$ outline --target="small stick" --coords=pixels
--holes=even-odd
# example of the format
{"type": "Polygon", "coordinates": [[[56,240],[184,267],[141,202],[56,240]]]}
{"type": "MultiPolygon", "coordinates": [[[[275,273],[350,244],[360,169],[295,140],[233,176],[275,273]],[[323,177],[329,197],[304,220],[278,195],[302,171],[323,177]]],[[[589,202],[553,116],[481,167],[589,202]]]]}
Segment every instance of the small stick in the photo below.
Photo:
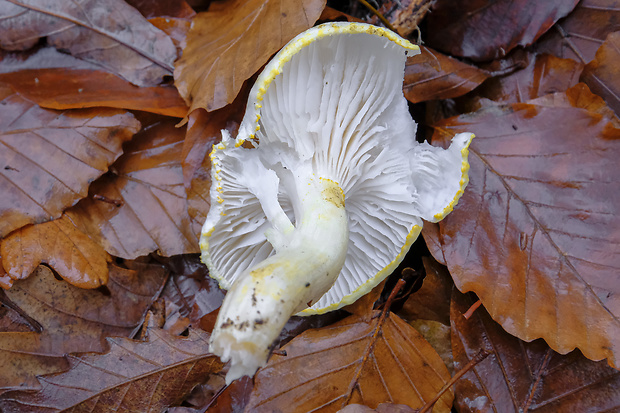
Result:
{"type": "Polygon", "coordinates": [[[480,300],[477,300],[463,315],[464,318],[467,319],[471,318],[476,309],[482,304],[480,300]]]}

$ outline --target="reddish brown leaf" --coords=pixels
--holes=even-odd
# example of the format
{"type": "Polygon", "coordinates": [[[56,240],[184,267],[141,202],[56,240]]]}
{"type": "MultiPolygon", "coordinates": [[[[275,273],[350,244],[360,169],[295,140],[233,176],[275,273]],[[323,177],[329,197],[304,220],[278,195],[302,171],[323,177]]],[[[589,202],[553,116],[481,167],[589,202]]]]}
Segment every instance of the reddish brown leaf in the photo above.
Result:
{"type": "Polygon", "coordinates": [[[88,185],[107,170],[109,165],[121,155],[121,145],[139,130],[140,124],[131,114],[118,110],[97,108],[88,110],[60,112],[42,109],[5,89],[0,89],[2,109],[0,113],[0,172],[2,179],[0,183],[0,237],[4,237],[11,231],[31,223],[43,222],[60,217],[63,210],[87,195],[88,185]]]}
{"type": "MultiPolygon", "coordinates": [[[[260,369],[255,378],[255,386],[247,410],[255,412],[270,411],[305,412],[320,408],[325,412],[336,412],[348,403],[360,403],[376,409],[379,403],[388,401],[417,408],[435,396],[450,377],[445,366],[437,354],[416,330],[396,316],[391,314],[380,324],[384,317],[375,317],[367,323],[355,315],[326,328],[306,331],[282,348],[286,356],[273,354],[266,367],[260,369]],[[377,332],[376,341],[372,340],[377,332]]],[[[434,412],[450,412],[453,395],[448,390],[437,403],[434,412]]]]}
{"type": "Polygon", "coordinates": [[[27,99],[43,107],[51,109],[68,109],[98,107],[108,107],[143,111],[181,118],[187,114],[187,108],[174,87],[169,86],[147,87],[137,87],[126,81],[108,72],[84,69],[80,70],[69,70],[65,68],[51,68],[49,69],[32,69],[0,74],[0,81],[10,84],[11,88],[27,99]]]}
{"type": "Polygon", "coordinates": [[[483,61],[501,58],[517,46],[526,46],[531,44],[549,29],[559,19],[569,14],[579,0],[557,0],[541,2],[534,0],[503,0],[493,1],[489,0],[458,2],[444,0],[438,1],[428,17],[427,43],[432,47],[456,56],[466,57],[476,61],[483,61]]]}
{"type": "Polygon", "coordinates": [[[620,0],[581,0],[575,9],[564,19],[559,21],[554,28],[544,35],[536,45],[537,50],[553,54],[561,58],[569,58],[585,64],[594,59],[596,52],[606,38],[609,33],[620,30],[620,0]]]}
{"type": "Polygon", "coordinates": [[[246,376],[232,382],[217,398],[206,411],[208,413],[232,413],[243,412],[246,405],[248,404],[253,387],[253,382],[251,378],[246,376]]]}
{"type": "Polygon", "coordinates": [[[432,256],[436,261],[442,265],[447,266],[441,245],[442,243],[440,240],[440,232],[439,225],[435,223],[424,222],[423,229],[421,233],[428,248],[432,256]]]}
{"type": "Polygon", "coordinates": [[[405,70],[404,89],[405,97],[413,103],[431,100],[454,98],[465,94],[475,88],[489,77],[484,71],[426,47],[421,46],[421,54],[407,58],[405,70]]]}
{"type": "Polygon", "coordinates": [[[76,226],[105,248],[111,255],[131,259],[157,250],[158,254],[168,256],[199,251],[197,236],[192,230],[187,208],[187,201],[183,184],[181,151],[185,132],[184,128],[176,128],[174,119],[164,119],[143,129],[125,148],[125,153],[111,168],[115,173],[110,173],[93,183],[90,188],[90,196],[67,212],[76,226]]]}
{"type": "Polygon", "coordinates": [[[558,352],[566,353],[577,347],[591,360],[608,358],[610,365],[617,366],[620,349],[620,287],[617,270],[620,266],[620,234],[620,192],[619,181],[620,131],[599,115],[579,108],[546,107],[529,104],[514,104],[503,109],[493,109],[449,119],[436,126],[435,141],[445,144],[457,131],[470,131],[477,135],[470,149],[470,183],[454,212],[440,223],[444,255],[457,287],[462,291],[474,291],[491,314],[508,332],[527,341],[542,337],[558,352]]]}
{"type": "Polygon", "coordinates": [[[9,50],[23,50],[31,47],[38,42],[40,37],[47,37],[47,42],[58,49],[66,51],[83,60],[95,62],[110,71],[139,86],[151,86],[160,83],[162,76],[171,74],[177,50],[168,36],[149,23],[137,10],[120,0],[111,0],[104,2],[93,0],[82,0],[78,2],[58,2],[54,0],[3,0],[0,4],[0,47],[9,50]]]}
{"type": "Polygon", "coordinates": [[[193,387],[204,381],[208,375],[218,372],[223,366],[217,357],[207,352],[208,344],[208,334],[197,330],[191,330],[189,337],[180,337],[171,335],[164,330],[149,329],[149,340],[145,342],[121,338],[107,338],[111,350],[103,354],[89,354],[68,356],[72,368],[64,373],[39,377],[42,387],[40,392],[11,392],[0,396],[0,406],[4,412],[30,412],[57,411],[67,409],[91,411],[163,411],[166,407],[180,403],[193,387]]]}
{"type": "Polygon", "coordinates": [[[126,0],[128,4],[129,4],[138,10],[144,16],[148,18],[157,17],[182,18],[189,19],[195,16],[195,12],[185,0],[176,0],[172,1],[168,0],[126,0]]]}
{"type": "Polygon", "coordinates": [[[456,384],[456,405],[461,413],[492,411],[509,413],[606,412],[617,411],[620,407],[620,372],[609,367],[603,362],[593,362],[586,359],[576,350],[564,357],[552,351],[541,339],[528,344],[506,333],[499,324],[495,323],[483,308],[479,308],[468,321],[462,315],[475,300],[455,291],[452,303],[452,342],[456,369],[465,366],[482,348],[492,354],[477,365],[456,384]]]}
{"type": "Polygon", "coordinates": [[[582,79],[590,88],[593,92],[601,96],[614,111],[620,117],[620,31],[610,34],[596,53],[596,58],[585,67],[583,72],[582,79]]]}
{"type": "Polygon", "coordinates": [[[198,108],[204,108],[211,111],[221,108],[232,102],[239,92],[244,82],[263,66],[271,56],[296,35],[312,26],[318,18],[325,5],[325,0],[235,0],[212,4],[208,12],[198,14],[194,19],[182,57],[176,64],[174,72],[175,84],[192,111],[198,108]]]}
{"type": "Polygon", "coordinates": [[[172,40],[180,56],[182,54],[182,50],[186,40],[187,34],[191,27],[191,20],[182,18],[155,17],[149,19],[149,22],[167,34],[172,40]]]}
{"type": "Polygon", "coordinates": [[[41,263],[49,264],[58,274],[72,285],[82,288],[97,288],[108,283],[108,263],[112,259],[103,249],[75,227],[64,214],[60,219],[40,224],[32,225],[25,227],[13,232],[1,241],[0,250],[2,257],[2,264],[11,278],[15,280],[27,278],[35,269],[41,263]]]}

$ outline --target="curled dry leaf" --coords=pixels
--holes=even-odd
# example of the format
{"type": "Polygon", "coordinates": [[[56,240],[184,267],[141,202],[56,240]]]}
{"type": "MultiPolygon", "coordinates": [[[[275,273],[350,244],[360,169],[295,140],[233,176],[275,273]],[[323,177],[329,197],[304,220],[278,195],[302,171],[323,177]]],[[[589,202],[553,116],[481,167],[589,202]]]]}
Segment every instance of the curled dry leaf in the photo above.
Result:
{"type": "Polygon", "coordinates": [[[582,81],[586,83],[593,92],[603,97],[609,106],[620,116],[620,30],[609,35],[603,44],[596,53],[596,58],[585,67],[582,76],[582,81]]]}
{"type": "Polygon", "coordinates": [[[439,1],[428,16],[428,37],[427,42],[429,46],[456,56],[466,57],[476,61],[483,61],[501,58],[515,47],[530,45],[550,28],[557,21],[570,13],[579,0],[553,0],[542,2],[534,0],[484,0],[464,2],[439,1]]]}
{"type": "Polygon", "coordinates": [[[207,352],[209,335],[199,330],[191,330],[188,337],[173,336],[164,330],[148,329],[148,341],[144,342],[122,338],[106,338],[111,348],[104,354],[85,354],[68,356],[71,367],[67,372],[39,377],[42,388],[37,393],[18,391],[6,393],[0,397],[0,406],[3,412],[33,412],[66,410],[109,411],[115,410],[139,412],[146,411],[163,411],[167,407],[179,404],[194,387],[204,381],[209,375],[220,371],[223,366],[217,357],[207,352]]]}
{"type": "MultiPolygon", "coordinates": [[[[330,326],[315,330],[307,330],[282,348],[286,355],[273,354],[267,365],[259,370],[255,378],[255,386],[247,410],[255,412],[268,412],[280,410],[292,412],[305,412],[320,408],[326,412],[336,412],[347,404],[356,403],[376,408],[378,404],[386,401],[418,408],[434,397],[450,378],[448,371],[438,355],[418,332],[397,316],[390,314],[381,325],[382,318],[377,311],[369,322],[354,315],[330,326]]],[[[437,413],[451,411],[453,394],[448,390],[437,403],[433,411],[437,413]]]]}
{"type": "Polygon", "coordinates": [[[74,226],[68,217],[64,215],[59,219],[40,224],[26,226],[13,232],[8,236],[0,241],[0,251],[2,258],[2,264],[10,277],[14,280],[23,279],[29,276],[39,264],[46,263],[56,271],[61,277],[74,286],[82,288],[97,288],[108,283],[108,263],[112,259],[102,248],[74,226]]]}
{"type": "Polygon", "coordinates": [[[536,47],[537,51],[550,53],[561,58],[569,58],[585,64],[591,61],[609,33],[620,30],[620,0],[581,0],[574,9],[566,18],[561,20],[538,41],[536,47]]]}
{"type": "Polygon", "coordinates": [[[620,226],[620,170],[617,160],[620,155],[620,131],[600,115],[580,108],[538,106],[530,104],[515,104],[501,109],[497,108],[446,120],[436,126],[434,141],[444,145],[455,132],[468,130],[477,135],[470,149],[469,185],[454,212],[440,224],[442,247],[450,271],[460,291],[474,291],[493,317],[510,333],[527,341],[543,337],[557,352],[566,353],[577,347],[591,360],[607,358],[611,366],[617,366],[620,353],[620,286],[617,270],[620,266],[620,235],[617,230],[620,226]]]}
{"type": "Polygon", "coordinates": [[[271,56],[295,36],[314,25],[325,5],[325,0],[235,0],[226,2],[212,4],[208,12],[200,13],[194,18],[181,59],[176,63],[174,73],[175,83],[181,95],[190,107],[190,112],[198,108],[204,108],[208,111],[219,109],[232,102],[239,92],[244,82],[262,67],[271,56]]]}
{"type": "Polygon", "coordinates": [[[129,113],[120,110],[99,108],[86,110],[61,112],[43,109],[13,93],[8,88],[0,86],[0,102],[2,106],[0,113],[0,171],[0,194],[0,237],[4,237],[13,230],[29,224],[43,222],[60,217],[62,211],[87,195],[88,185],[107,170],[109,165],[121,155],[123,142],[128,140],[140,129],[140,123],[129,113]]]}
{"type": "Polygon", "coordinates": [[[620,407],[620,372],[607,366],[605,362],[591,362],[577,351],[564,356],[555,353],[541,339],[528,344],[506,333],[499,324],[493,321],[484,308],[479,308],[469,320],[462,316],[473,303],[471,298],[455,291],[451,305],[452,323],[452,342],[455,367],[462,369],[482,348],[491,354],[456,382],[456,406],[461,413],[472,413],[486,411],[509,413],[602,412],[617,411],[620,407]]]}
{"type": "Polygon", "coordinates": [[[77,227],[87,234],[113,256],[131,259],[156,251],[162,256],[199,252],[197,236],[192,230],[187,208],[187,200],[183,183],[181,154],[184,136],[184,128],[176,128],[174,119],[164,119],[144,128],[125,148],[125,153],[111,168],[114,172],[106,175],[92,184],[89,190],[90,195],[66,213],[77,227]]]}
{"type": "Polygon", "coordinates": [[[160,83],[163,76],[171,74],[176,57],[176,50],[171,40],[166,34],[149,23],[138,11],[121,0],[109,0],[104,2],[93,0],[84,0],[68,2],[51,0],[1,0],[0,5],[0,47],[9,50],[25,50],[36,44],[41,37],[47,37],[48,44],[84,60],[94,62],[110,71],[139,86],[151,86],[160,83]]]}
{"type": "Polygon", "coordinates": [[[487,74],[482,70],[462,62],[426,47],[420,46],[421,54],[408,58],[405,69],[404,88],[405,97],[413,103],[431,100],[446,99],[458,97],[467,93],[475,88],[488,78],[487,74]]]}

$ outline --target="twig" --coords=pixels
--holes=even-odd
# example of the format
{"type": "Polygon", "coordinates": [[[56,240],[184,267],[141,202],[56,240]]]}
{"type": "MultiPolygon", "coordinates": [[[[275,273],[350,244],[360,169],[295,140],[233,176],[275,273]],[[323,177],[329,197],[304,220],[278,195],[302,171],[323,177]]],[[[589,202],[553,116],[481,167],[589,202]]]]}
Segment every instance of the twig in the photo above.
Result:
{"type": "Polygon", "coordinates": [[[381,13],[365,0],[358,0],[358,2],[362,4],[376,16],[380,19],[383,24],[389,29],[395,32],[397,32],[397,31],[392,25],[381,13]]]}
{"type": "Polygon", "coordinates": [[[467,319],[471,318],[471,317],[477,308],[482,304],[480,300],[477,300],[463,315],[464,318],[467,319]]]}

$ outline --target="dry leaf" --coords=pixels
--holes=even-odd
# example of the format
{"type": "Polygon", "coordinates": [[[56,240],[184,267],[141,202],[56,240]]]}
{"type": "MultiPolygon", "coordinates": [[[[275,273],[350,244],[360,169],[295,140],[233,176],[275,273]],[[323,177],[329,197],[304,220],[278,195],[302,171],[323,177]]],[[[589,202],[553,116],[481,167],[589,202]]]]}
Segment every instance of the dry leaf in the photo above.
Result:
{"type": "Polygon", "coordinates": [[[491,411],[506,413],[609,412],[620,410],[620,372],[607,366],[605,362],[593,362],[586,359],[576,350],[565,356],[555,353],[540,339],[529,344],[509,335],[495,322],[483,308],[478,308],[471,319],[467,320],[462,316],[475,300],[455,291],[452,303],[452,337],[455,368],[463,368],[482,348],[491,354],[456,383],[456,396],[455,405],[460,413],[491,411]]]}
{"type": "Polygon", "coordinates": [[[138,11],[121,0],[109,0],[105,2],[94,0],[84,0],[68,2],[60,2],[53,0],[0,0],[0,47],[9,50],[25,50],[36,44],[41,37],[47,37],[47,43],[78,58],[95,63],[104,68],[139,86],[151,86],[160,83],[163,76],[171,74],[176,56],[176,50],[170,38],[164,33],[149,23],[138,11]]]}
{"type": "MultiPolygon", "coordinates": [[[[377,10],[388,20],[401,36],[408,38],[414,34],[418,28],[418,24],[422,21],[434,1],[432,0],[406,0],[388,1],[382,2],[382,4],[377,10]]],[[[367,22],[377,25],[382,25],[381,21],[377,16],[373,15],[367,22]]]]}
{"type": "Polygon", "coordinates": [[[610,34],[596,53],[596,58],[585,67],[582,76],[582,81],[586,83],[593,92],[603,97],[607,104],[620,116],[620,31],[610,34]]]}
{"type": "Polygon", "coordinates": [[[483,61],[501,58],[517,46],[526,46],[531,44],[549,29],[557,21],[570,13],[579,0],[551,0],[542,2],[534,0],[481,0],[483,1],[457,2],[447,1],[437,2],[427,20],[428,45],[455,56],[466,57],[476,61],[483,61]]]}
{"type": "MultiPolygon", "coordinates": [[[[418,332],[398,317],[391,314],[380,324],[384,317],[376,316],[367,323],[355,315],[331,326],[316,330],[307,330],[282,348],[286,355],[273,354],[267,365],[259,370],[255,378],[255,386],[247,410],[253,412],[272,411],[306,412],[321,408],[323,412],[336,412],[347,404],[360,403],[376,409],[379,403],[387,401],[417,408],[422,406],[437,394],[450,377],[447,369],[437,354],[418,332]]],[[[453,394],[448,390],[435,405],[434,412],[450,412],[453,394]]]]}
{"type": "Polygon", "coordinates": [[[97,288],[108,283],[108,263],[112,259],[99,245],[95,243],[86,235],[77,229],[65,215],[58,219],[40,224],[27,226],[13,232],[8,236],[0,241],[0,250],[2,257],[2,264],[11,278],[15,280],[27,278],[35,269],[41,263],[49,264],[61,277],[74,286],[81,288],[97,288]]]}
{"type": "Polygon", "coordinates": [[[510,333],[527,341],[542,337],[558,352],[566,353],[577,347],[591,360],[608,358],[610,365],[617,366],[620,352],[620,286],[618,270],[620,266],[620,232],[620,179],[617,159],[620,155],[620,131],[599,115],[580,108],[546,107],[529,104],[514,104],[503,109],[498,108],[449,119],[437,125],[434,141],[445,145],[457,131],[470,131],[476,135],[470,150],[470,183],[454,212],[440,223],[443,252],[450,271],[460,291],[474,291],[493,317],[510,333]]]}
{"type": "Polygon", "coordinates": [[[110,173],[93,183],[90,188],[90,196],[79,203],[67,213],[76,226],[101,245],[112,255],[130,259],[156,251],[162,256],[199,252],[197,236],[191,229],[181,167],[184,128],[176,128],[174,119],[164,119],[143,129],[125,148],[125,152],[111,168],[115,173],[110,173]]]}
{"type": "Polygon", "coordinates": [[[189,4],[184,0],[176,0],[172,1],[168,0],[126,0],[126,2],[139,11],[144,16],[148,18],[159,17],[179,18],[190,19],[196,14],[189,4]]]}
{"type": "Polygon", "coordinates": [[[194,18],[181,59],[176,63],[174,73],[175,83],[181,95],[190,107],[190,112],[198,108],[204,108],[209,112],[223,107],[232,102],[240,91],[243,83],[262,67],[270,57],[295,36],[314,25],[325,5],[325,0],[235,0],[225,2],[213,2],[208,12],[200,13],[194,18]]]}
{"type": "Polygon", "coordinates": [[[19,391],[6,393],[0,397],[0,407],[3,412],[29,412],[56,411],[68,409],[75,411],[162,411],[167,407],[179,404],[194,387],[205,380],[208,375],[219,372],[223,365],[216,356],[208,353],[208,334],[197,330],[191,330],[188,337],[173,336],[164,330],[149,329],[148,341],[144,342],[122,338],[107,338],[111,350],[103,354],[88,354],[68,356],[71,368],[68,372],[38,377],[43,389],[36,393],[19,391]]]}
{"type": "Polygon", "coordinates": [[[427,47],[421,46],[421,54],[408,58],[405,69],[404,88],[405,97],[413,103],[431,100],[454,98],[465,94],[477,87],[489,77],[483,70],[459,61],[427,47]]]}
{"type": "Polygon", "coordinates": [[[120,156],[123,142],[128,140],[140,129],[140,123],[129,113],[118,110],[97,108],[87,110],[59,112],[43,109],[0,86],[0,103],[2,107],[0,114],[0,142],[2,146],[0,153],[0,173],[3,178],[0,184],[0,237],[4,237],[13,230],[31,223],[43,222],[60,217],[62,211],[87,195],[88,184],[107,171],[109,165],[120,156]]]}

